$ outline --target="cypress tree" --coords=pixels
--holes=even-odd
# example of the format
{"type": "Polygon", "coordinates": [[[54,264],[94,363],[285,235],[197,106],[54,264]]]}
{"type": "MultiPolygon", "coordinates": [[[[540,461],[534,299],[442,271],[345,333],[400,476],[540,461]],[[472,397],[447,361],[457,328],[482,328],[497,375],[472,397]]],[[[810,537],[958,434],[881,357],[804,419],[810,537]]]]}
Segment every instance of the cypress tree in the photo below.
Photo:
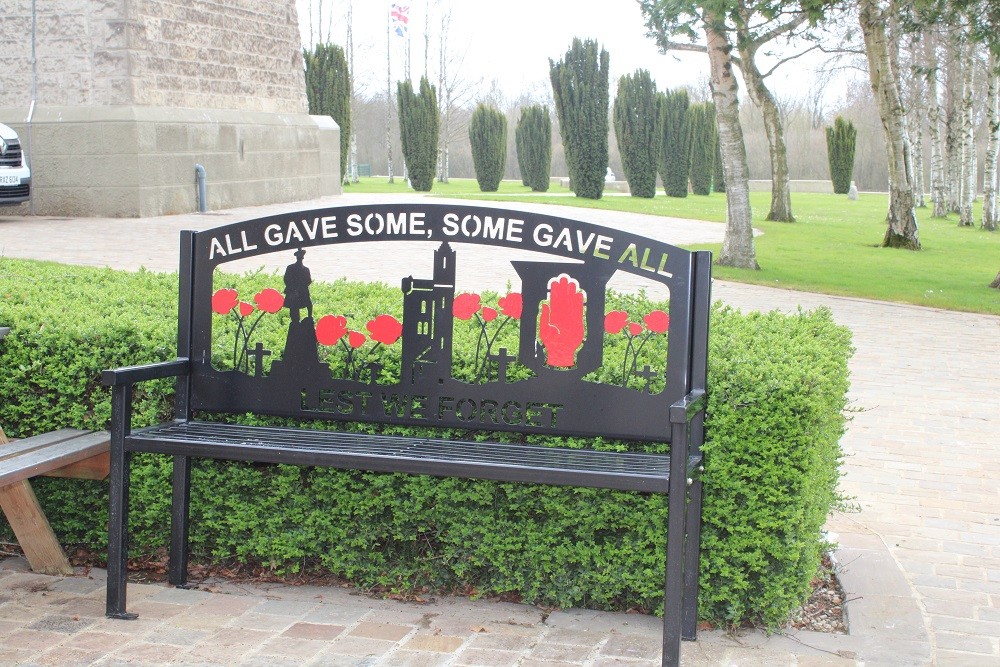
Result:
{"type": "Polygon", "coordinates": [[[608,164],[609,56],[607,50],[599,49],[597,41],[574,39],[563,60],[555,62],[550,59],[550,76],[570,178],[571,186],[578,197],[600,199],[603,193],[605,176],[608,164]]]}
{"type": "Polygon", "coordinates": [[[711,191],[716,145],[714,111],[710,102],[691,105],[688,111],[688,120],[690,135],[690,177],[692,193],[699,195],[709,195],[711,191]]]}
{"type": "Polygon", "coordinates": [[[435,171],[440,120],[435,89],[429,82],[426,77],[422,77],[420,83],[420,94],[415,94],[410,81],[402,81],[397,83],[397,97],[399,112],[400,131],[403,154],[412,187],[418,192],[427,192],[431,191],[435,171]]]}
{"type": "Polygon", "coordinates": [[[848,194],[853,173],[857,131],[851,122],[838,115],[834,122],[834,127],[826,127],[826,134],[830,172],[835,194],[848,194]]]}
{"type": "Polygon", "coordinates": [[[659,171],[667,196],[686,197],[688,192],[689,166],[689,136],[687,115],[689,103],[687,90],[681,89],[658,94],[659,136],[661,140],[659,171]]]}
{"type": "Polygon", "coordinates": [[[613,108],[614,127],[625,174],[632,196],[650,198],[655,197],[657,165],[657,141],[656,87],[648,71],[639,69],[632,75],[625,75],[620,78],[613,108]]]}
{"type": "Polygon", "coordinates": [[[303,51],[305,66],[305,79],[309,113],[316,115],[329,115],[340,127],[340,171],[342,179],[346,177],[346,171],[351,130],[350,101],[351,97],[350,74],[346,57],[343,48],[334,44],[317,44],[313,52],[303,51]]]}
{"type": "Polygon", "coordinates": [[[552,143],[552,126],[548,106],[538,104],[523,108],[515,132],[516,146],[524,184],[536,192],[548,192],[550,182],[552,143]]]}
{"type": "Polygon", "coordinates": [[[476,177],[481,191],[486,192],[496,192],[504,174],[507,146],[507,119],[499,110],[480,103],[472,114],[469,127],[469,134],[476,177]]]}
{"type": "Polygon", "coordinates": [[[524,161],[525,157],[525,152],[522,145],[523,137],[521,130],[520,120],[518,124],[515,128],[515,152],[517,160],[519,174],[520,174],[522,185],[527,187],[529,184],[526,166],[524,161]]]}

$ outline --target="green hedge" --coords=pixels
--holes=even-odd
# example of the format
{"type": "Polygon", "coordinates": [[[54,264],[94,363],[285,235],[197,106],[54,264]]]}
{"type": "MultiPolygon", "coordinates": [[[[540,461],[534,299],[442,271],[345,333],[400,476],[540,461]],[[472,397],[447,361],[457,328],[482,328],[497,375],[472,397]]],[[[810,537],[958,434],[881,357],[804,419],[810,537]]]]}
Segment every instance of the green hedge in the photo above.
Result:
{"type": "MultiPolygon", "coordinates": [[[[636,493],[307,468],[203,461],[193,467],[191,545],[197,559],[259,561],[281,572],[321,567],[365,587],[512,594],[529,603],[609,609],[639,608],[661,613],[666,514],[664,497],[636,493]]],[[[701,578],[701,617],[719,624],[780,623],[805,597],[822,552],[821,527],[836,496],[850,348],[849,331],[833,323],[829,311],[745,315],[718,305],[712,311],[710,386],[701,578]]],[[[99,385],[100,369],[173,357],[176,275],[120,272],[0,258],[0,324],[13,330],[0,345],[0,422],[10,435],[22,437],[64,426],[105,428],[110,414],[108,391],[99,385]]],[[[34,486],[63,542],[104,549],[107,483],[39,478],[34,486]]],[[[169,464],[166,457],[137,455],[132,475],[132,556],[147,555],[168,544],[169,464]]],[[[397,306],[397,288],[340,282],[312,286],[317,315],[342,312],[377,314],[397,306]]],[[[169,416],[171,384],[158,381],[137,391],[137,427],[169,416]]],[[[642,295],[612,295],[607,308],[641,312],[654,307],[642,295]]],[[[259,273],[237,279],[242,294],[280,283],[280,277],[259,273]]],[[[477,335],[462,328],[457,321],[456,337],[477,335]]],[[[598,442],[594,446],[619,448],[622,443],[598,442]]],[[[483,293],[483,302],[495,304],[496,295],[483,293]]]]}

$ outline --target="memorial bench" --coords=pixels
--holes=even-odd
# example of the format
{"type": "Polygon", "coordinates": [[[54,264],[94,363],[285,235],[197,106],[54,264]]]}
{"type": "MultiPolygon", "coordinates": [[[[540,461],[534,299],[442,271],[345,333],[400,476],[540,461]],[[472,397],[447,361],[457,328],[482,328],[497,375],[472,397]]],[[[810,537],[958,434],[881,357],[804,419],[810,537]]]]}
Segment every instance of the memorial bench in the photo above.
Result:
{"type": "Polygon", "coordinates": [[[680,638],[696,638],[702,459],[710,286],[710,252],[691,252],[637,235],[573,220],[521,211],[459,205],[405,204],[338,207],[277,215],[180,235],[178,355],[175,360],[104,371],[103,383],[112,387],[111,464],[107,617],[134,618],[126,609],[129,461],[133,451],[173,456],[169,582],[186,586],[191,462],[195,458],[333,467],[343,469],[604,488],[666,495],[669,509],[664,594],[663,665],[678,664],[680,638]],[[401,322],[387,313],[368,322],[371,338],[388,347],[400,341],[398,376],[377,363],[362,365],[322,361],[320,345],[354,346],[360,333],[347,330],[345,317],[314,317],[306,254],[334,253],[338,266],[349,265],[354,242],[384,244],[385,272],[405,270],[391,242],[411,242],[430,278],[400,277],[401,322]],[[642,443],[670,443],[669,453],[625,452],[280,427],[245,426],[215,420],[225,414],[501,431],[518,433],[613,438],[642,443]],[[243,319],[253,307],[216,281],[217,267],[273,253],[287,262],[283,291],[267,288],[255,296],[260,311],[289,317],[283,351],[254,346],[243,319]],[[532,251],[555,256],[556,261],[510,261],[521,288],[500,300],[498,309],[481,307],[478,296],[456,291],[456,247],[468,244],[532,251]],[[501,314],[518,323],[516,350],[492,349],[490,339],[475,351],[476,377],[460,376],[453,335],[459,320],[477,318],[483,328],[501,314]],[[622,311],[605,312],[607,283],[618,271],[669,289],[669,309],[647,315],[645,328],[622,311]],[[176,416],[168,423],[132,429],[132,387],[140,381],[176,377],[176,416]],[[642,365],[636,351],[630,367],[627,355],[614,384],[594,381],[603,365],[605,336],[627,335],[634,353],[642,329],[650,336],[665,335],[666,363],[642,365]],[[238,319],[237,343],[213,348],[213,325],[219,337],[238,319]]]}

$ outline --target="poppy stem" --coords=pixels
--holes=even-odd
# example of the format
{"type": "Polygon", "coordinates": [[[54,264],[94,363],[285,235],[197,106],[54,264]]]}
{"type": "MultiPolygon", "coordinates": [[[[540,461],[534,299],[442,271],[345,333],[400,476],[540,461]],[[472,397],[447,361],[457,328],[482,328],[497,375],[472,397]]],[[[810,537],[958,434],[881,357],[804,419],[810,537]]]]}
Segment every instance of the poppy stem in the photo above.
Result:
{"type": "Polygon", "coordinates": [[[628,355],[631,350],[634,355],[633,339],[632,335],[626,331],[625,334],[628,341],[627,347],[623,358],[622,375],[622,386],[627,388],[628,375],[629,377],[628,368],[628,355]]]}

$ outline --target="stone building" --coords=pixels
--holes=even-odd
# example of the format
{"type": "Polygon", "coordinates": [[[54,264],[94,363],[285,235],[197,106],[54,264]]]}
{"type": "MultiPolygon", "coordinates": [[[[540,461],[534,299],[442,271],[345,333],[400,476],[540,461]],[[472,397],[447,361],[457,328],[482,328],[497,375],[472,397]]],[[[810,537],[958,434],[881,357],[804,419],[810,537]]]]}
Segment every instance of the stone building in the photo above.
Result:
{"type": "MultiPolygon", "coordinates": [[[[131,217],[173,214],[199,210],[195,164],[206,169],[208,210],[306,199],[340,192],[339,129],[330,117],[308,115],[298,21],[294,0],[198,0],[59,0],[38,3],[33,22],[31,0],[6,0],[0,20],[0,120],[18,131],[31,159],[35,213],[42,215],[106,216],[131,217]],[[32,68],[33,44],[37,61],[32,68]]],[[[25,205],[6,212],[27,212],[25,205]]]]}

